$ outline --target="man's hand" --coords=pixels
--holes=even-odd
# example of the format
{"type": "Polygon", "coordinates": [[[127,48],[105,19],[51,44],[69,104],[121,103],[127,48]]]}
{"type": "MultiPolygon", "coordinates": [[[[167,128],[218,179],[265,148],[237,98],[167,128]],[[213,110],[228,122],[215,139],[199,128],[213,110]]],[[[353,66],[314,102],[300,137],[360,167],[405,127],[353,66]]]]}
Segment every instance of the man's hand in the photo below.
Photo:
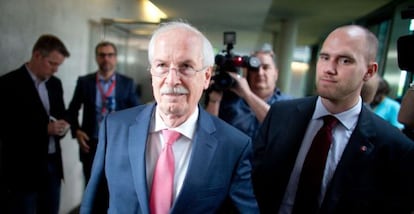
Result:
{"type": "Polygon", "coordinates": [[[230,88],[231,91],[235,93],[240,97],[244,99],[252,93],[252,92],[246,78],[238,74],[232,72],[228,72],[229,75],[233,78],[236,83],[233,87],[230,88]]]}
{"type": "Polygon", "coordinates": [[[70,127],[70,124],[64,120],[61,119],[59,120],[54,119],[50,121],[48,125],[48,134],[50,135],[63,136],[66,134],[70,127]]]}
{"type": "Polygon", "coordinates": [[[77,130],[76,131],[76,138],[79,145],[82,151],[86,153],[89,153],[90,148],[88,144],[87,143],[90,139],[86,133],[79,129],[77,130]]]}
{"type": "Polygon", "coordinates": [[[267,113],[270,108],[270,105],[266,103],[267,102],[259,97],[259,96],[252,92],[246,78],[235,73],[229,72],[228,71],[229,74],[236,82],[235,86],[231,87],[230,90],[246,101],[250,108],[255,112],[256,116],[256,117],[260,123],[263,122],[264,119],[267,113]]]}

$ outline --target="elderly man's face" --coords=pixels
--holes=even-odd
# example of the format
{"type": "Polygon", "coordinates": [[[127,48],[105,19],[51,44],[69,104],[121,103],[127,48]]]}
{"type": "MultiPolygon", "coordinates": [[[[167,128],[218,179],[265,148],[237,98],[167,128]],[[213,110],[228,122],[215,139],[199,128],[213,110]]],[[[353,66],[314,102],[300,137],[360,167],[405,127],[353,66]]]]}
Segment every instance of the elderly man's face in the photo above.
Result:
{"type": "Polygon", "coordinates": [[[162,33],[156,38],[154,48],[154,54],[151,63],[152,84],[154,96],[163,119],[176,120],[173,125],[176,126],[185,121],[194,111],[198,104],[204,89],[208,87],[211,75],[211,67],[207,68],[203,67],[203,58],[202,39],[192,32],[182,29],[173,29],[162,33]],[[157,70],[169,70],[169,72],[163,75],[156,75],[157,70]],[[190,70],[198,72],[184,72],[190,70]]]}

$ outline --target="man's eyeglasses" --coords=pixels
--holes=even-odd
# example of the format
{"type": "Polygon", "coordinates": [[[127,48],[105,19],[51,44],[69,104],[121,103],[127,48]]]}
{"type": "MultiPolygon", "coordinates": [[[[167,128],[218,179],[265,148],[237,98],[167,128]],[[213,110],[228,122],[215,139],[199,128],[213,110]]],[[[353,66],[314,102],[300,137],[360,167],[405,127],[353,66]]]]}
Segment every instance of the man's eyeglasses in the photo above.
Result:
{"type": "Polygon", "coordinates": [[[194,76],[197,72],[199,72],[203,71],[209,67],[210,66],[206,66],[198,70],[193,68],[194,67],[184,65],[182,66],[171,68],[170,67],[170,66],[163,65],[159,65],[154,67],[151,66],[149,69],[152,75],[155,76],[163,78],[167,76],[170,70],[175,70],[177,75],[179,75],[183,77],[190,77],[194,76]]]}
{"type": "Polygon", "coordinates": [[[111,58],[117,55],[115,54],[117,53],[98,53],[98,55],[97,53],[98,57],[103,58],[107,57],[111,58]]]}

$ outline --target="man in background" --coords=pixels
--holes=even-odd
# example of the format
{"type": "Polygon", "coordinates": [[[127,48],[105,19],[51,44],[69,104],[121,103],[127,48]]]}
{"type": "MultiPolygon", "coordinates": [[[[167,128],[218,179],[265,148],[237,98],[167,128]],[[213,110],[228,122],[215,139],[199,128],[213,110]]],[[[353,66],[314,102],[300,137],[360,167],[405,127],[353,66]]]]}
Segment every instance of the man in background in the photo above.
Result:
{"type": "Polygon", "coordinates": [[[370,105],[374,99],[376,92],[378,88],[380,78],[378,73],[375,75],[370,79],[365,82],[362,87],[361,92],[361,96],[363,104],[368,108],[371,109],[370,105]]]}
{"type": "Polygon", "coordinates": [[[255,136],[259,127],[267,113],[271,104],[277,101],[291,99],[291,96],[283,93],[277,88],[276,83],[278,79],[278,70],[275,61],[275,56],[270,45],[266,44],[261,49],[253,53],[252,57],[257,57],[260,61],[260,67],[256,69],[251,68],[247,70],[247,76],[237,75],[236,73],[228,72],[234,80],[235,82],[234,86],[229,89],[224,91],[212,91],[208,93],[206,108],[207,111],[219,117],[245,133],[253,139],[255,136]]]}
{"type": "Polygon", "coordinates": [[[379,84],[376,93],[372,102],[371,103],[371,107],[373,111],[374,112],[379,116],[390,123],[392,125],[401,130],[404,128],[404,125],[399,122],[398,119],[398,114],[400,110],[400,103],[397,101],[389,97],[390,89],[389,85],[387,81],[381,77],[379,77],[379,84]]]}
{"type": "Polygon", "coordinates": [[[95,59],[99,69],[95,72],[78,78],[73,97],[69,106],[68,112],[72,135],[76,139],[79,144],[79,153],[80,159],[83,165],[83,171],[85,178],[85,186],[89,179],[94,156],[96,151],[96,147],[98,142],[98,133],[101,120],[109,113],[138,105],[139,101],[136,92],[135,85],[132,79],[116,72],[117,58],[117,48],[113,43],[106,41],[99,42],[95,49],[95,59]],[[83,107],[82,125],[78,122],[79,111],[83,107]]]}
{"type": "Polygon", "coordinates": [[[18,213],[34,213],[57,214],[59,210],[61,183],[63,173],[60,140],[69,128],[69,124],[64,120],[65,110],[61,80],[54,76],[59,67],[70,54],[60,39],[53,35],[41,35],[32,48],[32,55],[29,61],[16,70],[10,72],[0,77],[0,96],[3,100],[0,106],[1,117],[0,122],[0,140],[3,144],[0,155],[2,164],[1,181],[1,201],[0,212],[13,214],[18,213]]]}

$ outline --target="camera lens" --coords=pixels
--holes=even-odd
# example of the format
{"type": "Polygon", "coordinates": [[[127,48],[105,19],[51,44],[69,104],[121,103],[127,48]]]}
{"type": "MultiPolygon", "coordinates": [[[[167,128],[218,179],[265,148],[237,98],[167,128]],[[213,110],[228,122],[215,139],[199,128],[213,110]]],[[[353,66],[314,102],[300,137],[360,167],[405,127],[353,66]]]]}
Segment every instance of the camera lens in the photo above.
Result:
{"type": "Polygon", "coordinates": [[[259,59],[260,58],[258,58],[254,56],[250,57],[248,61],[249,65],[249,67],[258,69],[260,67],[261,63],[259,59]]]}
{"type": "Polygon", "coordinates": [[[225,90],[230,88],[235,85],[235,80],[233,80],[233,79],[228,73],[224,72],[220,72],[213,77],[214,81],[214,82],[213,86],[215,90],[219,90],[220,91],[225,90]]]}

